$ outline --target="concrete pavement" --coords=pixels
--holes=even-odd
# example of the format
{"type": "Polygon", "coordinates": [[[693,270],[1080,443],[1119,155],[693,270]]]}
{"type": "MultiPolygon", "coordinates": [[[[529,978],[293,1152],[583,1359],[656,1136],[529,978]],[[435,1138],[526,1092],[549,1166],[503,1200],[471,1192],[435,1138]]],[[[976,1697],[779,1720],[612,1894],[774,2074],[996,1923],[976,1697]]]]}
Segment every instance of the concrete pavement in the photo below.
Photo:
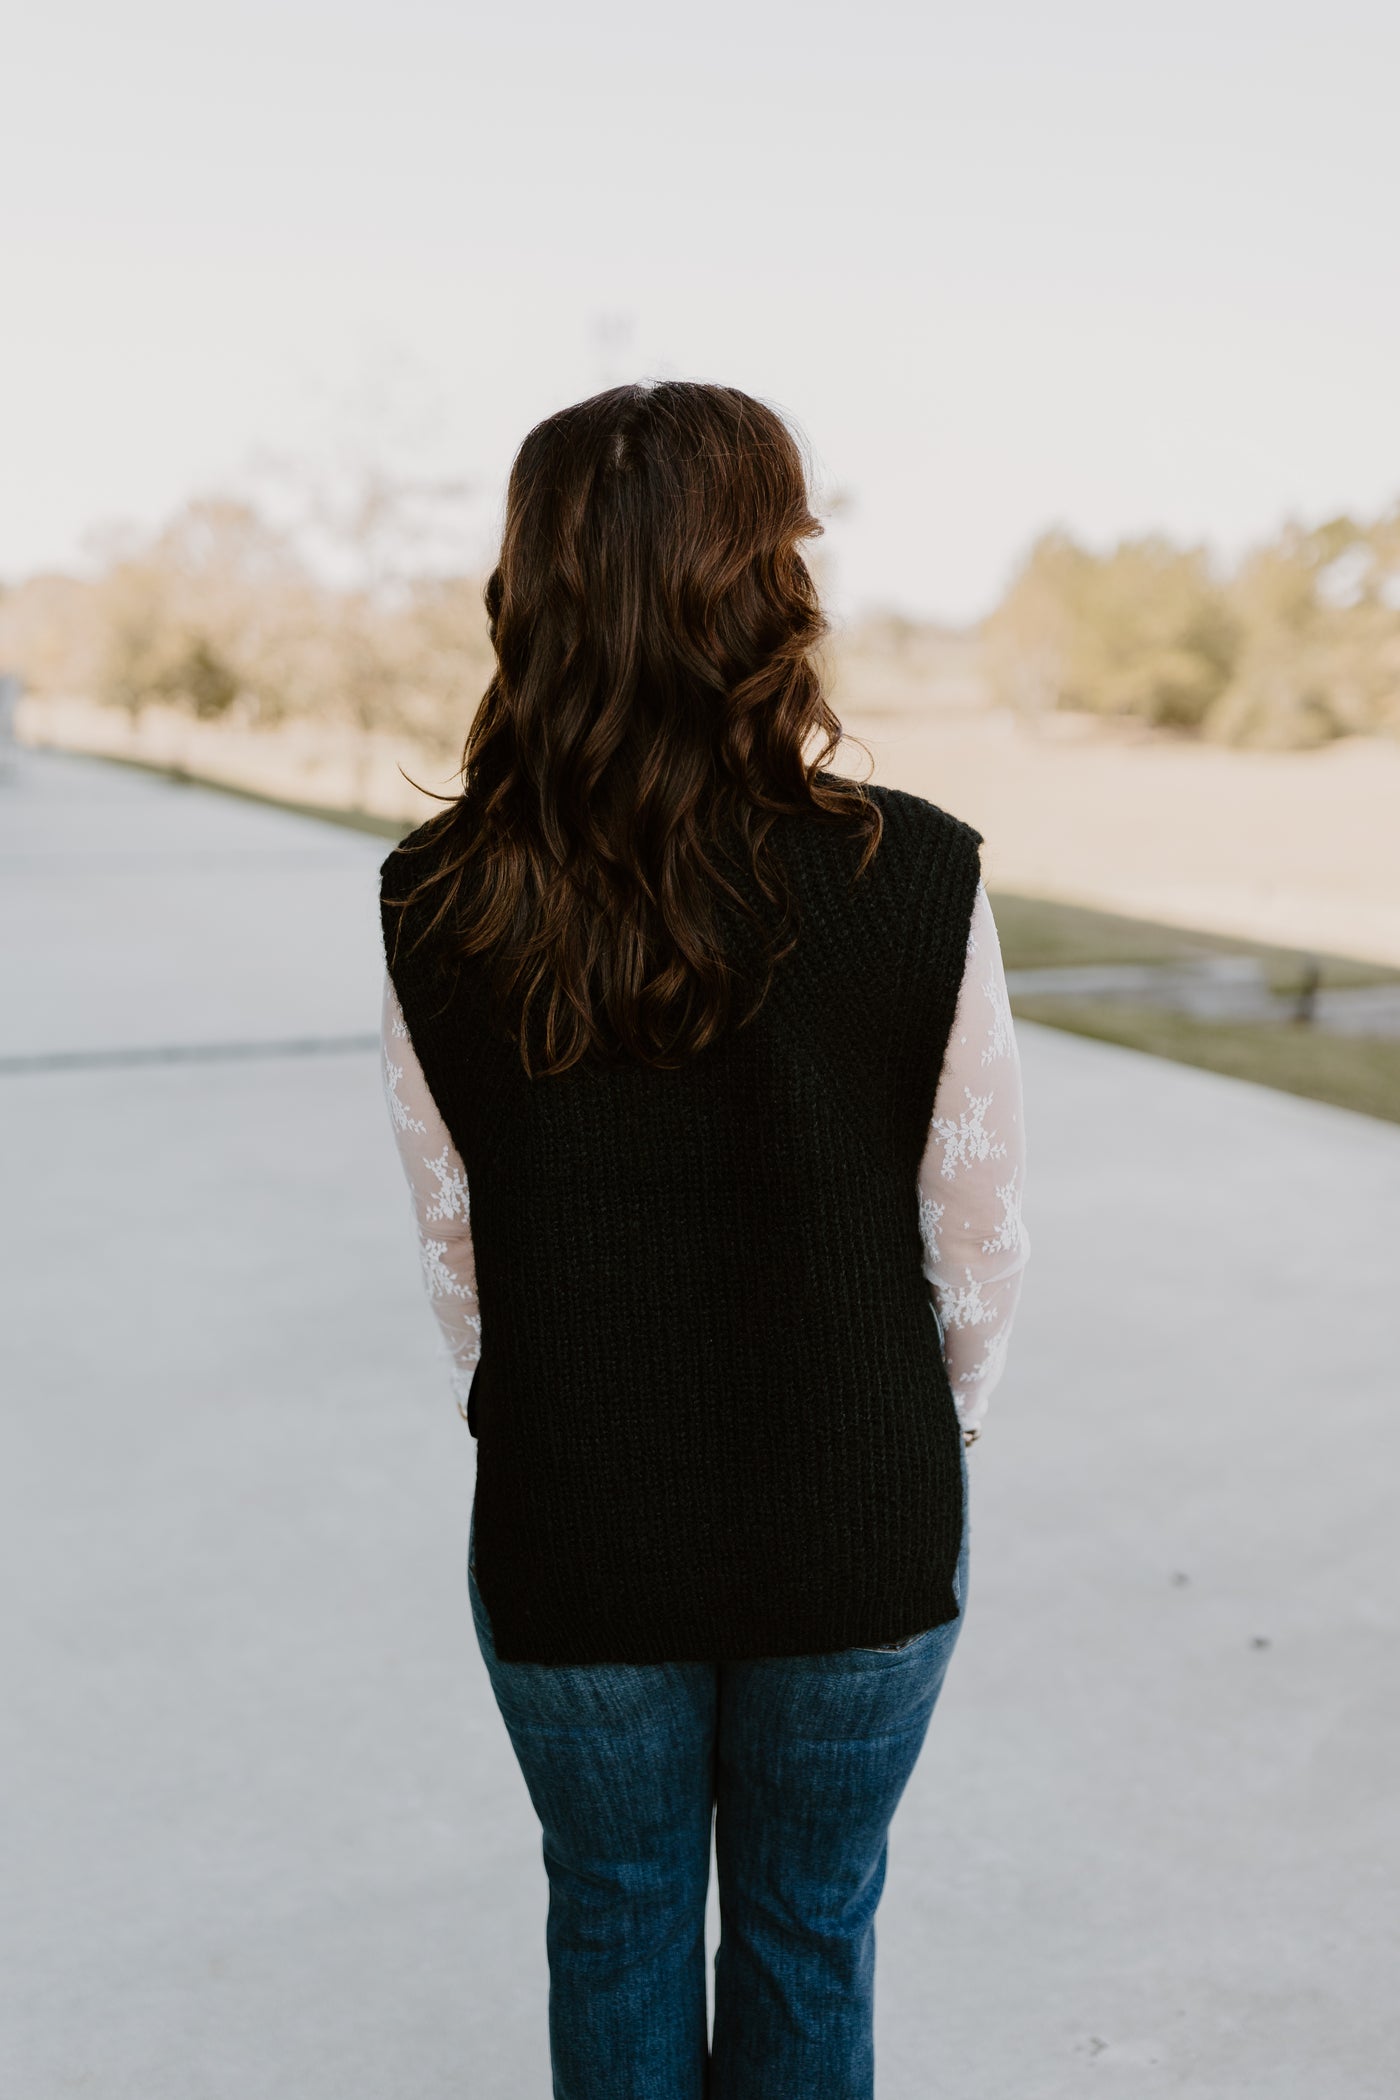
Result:
{"type": "MultiPolygon", "coordinates": [[[[476,1652],[463,1581],[473,1448],[446,1392],[371,1044],[379,1010],[378,839],[90,761],[29,752],[0,783],[0,1154],[4,1160],[0,1535],[6,1589],[1,2088],[17,2100],[528,2100],[549,2091],[539,1836],[476,1652]]],[[[1394,2100],[1400,2081],[1394,1978],[1400,1971],[1400,1708],[1394,1280],[1400,1237],[1400,1129],[1117,1050],[1025,1027],[1034,1252],[1012,1361],[971,1462],[974,1502],[968,1625],[894,1835],[880,1930],[878,2037],[881,2099],[1394,2100]]]]}

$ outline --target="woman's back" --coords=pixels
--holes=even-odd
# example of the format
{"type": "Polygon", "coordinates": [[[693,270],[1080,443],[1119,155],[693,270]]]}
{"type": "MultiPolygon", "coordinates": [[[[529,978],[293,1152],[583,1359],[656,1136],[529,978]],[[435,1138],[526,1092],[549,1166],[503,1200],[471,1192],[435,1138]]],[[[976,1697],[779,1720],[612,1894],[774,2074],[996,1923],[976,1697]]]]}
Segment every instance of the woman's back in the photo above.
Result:
{"type": "MultiPolygon", "coordinates": [[[[789,815],[770,834],[798,905],[800,931],[756,1014],[675,1069],[584,1060],[563,1074],[527,1077],[516,1046],[490,1027],[484,973],[419,946],[411,908],[399,936],[393,981],[414,1048],[467,1173],[483,1339],[468,1417],[478,1438],[477,1564],[502,1659],[559,1663],[793,1654],[880,1641],[954,1616],[951,1580],[960,1534],[960,1433],[922,1264],[917,1177],[961,980],[978,874],[976,833],[918,797],[870,788],[884,818],[879,850],[860,875],[848,828],[789,815]]],[[[398,851],[383,863],[387,946],[399,924],[395,903],[423,869],[398,851]]]]}

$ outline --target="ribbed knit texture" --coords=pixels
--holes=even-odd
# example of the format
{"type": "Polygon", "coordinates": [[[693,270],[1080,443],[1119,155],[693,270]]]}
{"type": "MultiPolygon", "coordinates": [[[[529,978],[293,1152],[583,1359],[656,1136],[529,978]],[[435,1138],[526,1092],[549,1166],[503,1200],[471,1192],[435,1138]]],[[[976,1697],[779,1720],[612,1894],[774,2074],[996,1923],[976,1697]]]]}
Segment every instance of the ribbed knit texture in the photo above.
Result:
{"type": "MultiPolygon", "coordinates": [[[[850,828],[807,816],[781,819],[772,835],[798,899],[802,930],[756,1018],[673,1073],[589,1061],[561,1076],[526,1079],[516,1049],[488,1027],[480,965],[455,965],[444,979],[427,952],[406,953],[418,920],[385,910],[386,954],[416,1055],[466,1168],[483,1342],[469,1407],[477,1446],[476,1574],[502,1660],[566,1664],[742,1659],[887,1643],[952,1619],[962,1511],[961,1438],[923,1268],[916,1181],[958,994],[978,876],[979,834],[918,796],[876,785],[885,832],[874,862],[853,884],[859,841],[850,828]]],[[[382,897],[397,898],[419,878],[425,858],[394,851],[382,865],[382,897]]]]}

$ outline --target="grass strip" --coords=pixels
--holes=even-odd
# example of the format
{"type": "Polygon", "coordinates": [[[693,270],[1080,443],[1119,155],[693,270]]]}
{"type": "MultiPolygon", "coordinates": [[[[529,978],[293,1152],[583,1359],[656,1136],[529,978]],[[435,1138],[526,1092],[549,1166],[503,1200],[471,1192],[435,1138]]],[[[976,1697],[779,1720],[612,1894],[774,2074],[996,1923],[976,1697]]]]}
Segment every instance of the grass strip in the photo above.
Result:
{"type": "Polygon", "coordinates": [[[56,745],[24,746],[44,753],[119,766],[166,780],[173,785],[210,790],[238,799],[399,842],[422,821],[421,817],[394,818],[362,810],[300,801],[176,765],[122,754],[71,749],[56,745]]]}
{"type": "Polygon", "coordinates": [[[1075,1000],[1037,996],[1012,1001],[1017,1016],[1099,1041],[1117,1044],[1400,1124],[1400,1042],[1378,1038],[1333,1035],[1300,1023],[1218,1023],[1115,1001],[1075,1000]]]}
{"type": "Polygon", "coordinates": [[[1289,990],[1298,984],[1306,958],[1317,962],[1323,987],[1340,988],[1396,981],[1400,972],[1381,964],[1171,926],[1101,910],[996,890],[990,897],[1007,969],[1098,964],[1165,964],[1221,955],[1258,957],[1274,990],[1289,990]]]}

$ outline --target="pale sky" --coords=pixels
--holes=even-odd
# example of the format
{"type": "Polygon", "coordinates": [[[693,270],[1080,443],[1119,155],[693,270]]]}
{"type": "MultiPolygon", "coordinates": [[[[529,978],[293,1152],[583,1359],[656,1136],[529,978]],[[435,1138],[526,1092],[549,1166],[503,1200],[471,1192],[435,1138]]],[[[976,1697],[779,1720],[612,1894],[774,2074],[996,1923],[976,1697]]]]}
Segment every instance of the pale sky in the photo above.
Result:
{"type": "Polygon", "coordinates": [[[484,548],[512,452],[532,421],[607,382],[646,374],[719,379],[760,394],[793,415],[846,506],[829,537],[837,609],[883,604],[957,620],[985,611],[1034,533],[1056,521],[1097,542],[1158,527],[1233,551],[1294,514],[1376,510],[1400,498],[1400,10],[1389,0],[979,1],[970,5],[712,0],[704,6],[414,0],[48,0],[10,16],[0,117],[0,577],[77,559],[92,527],[120,519],[154,524],[188,494],[233,482],[261,448],[314,452],[345,444],[479,484],[484,548]]]}

